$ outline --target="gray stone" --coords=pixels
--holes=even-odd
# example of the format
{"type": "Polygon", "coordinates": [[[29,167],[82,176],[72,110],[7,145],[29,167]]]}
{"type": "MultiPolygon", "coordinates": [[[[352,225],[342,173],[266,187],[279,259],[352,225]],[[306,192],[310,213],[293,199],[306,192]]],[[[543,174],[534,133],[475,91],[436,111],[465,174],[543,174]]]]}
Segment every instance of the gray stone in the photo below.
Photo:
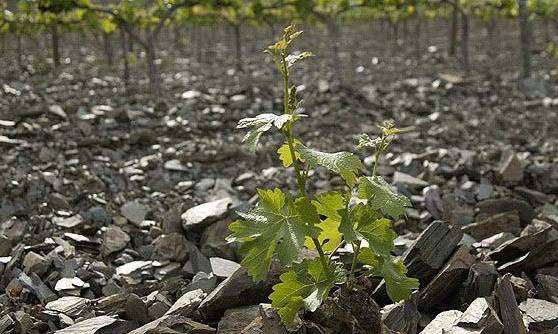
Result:
{"type": "Polygon", "coordinates": [[[199,307],[200,313],[207,319],[217,319],[224,311],[228,309],[242,306],[253,305],[263,301],[267,300],[269,288],[278,282],[280,271],[273,264],[266,280],[255,283],[244,268],[238,269],[234,274],[219,284],[203,301],[199,307]]]}
{"type": "Polygon", "coordinates": [[[206,296],[205,291],[198,289],[187,292],[178,299],[164,315],[179,315],[187,317],[191,316],[194,311],[195,311],[206,296]]]}
{"type": "Polygon", "coordinates": [[[396,171],[394,174],[393,179],[393,184],[398,185],[396,184],[400,184],[405,186],[410,190],[416,193],[429,185],[428,182],[427,182],[423,180],[401,172],[396,171]]]}
{"type": "Polygon", "coordinates": [[[183,235],[177,233],[163,234],[153,241],[153,259],[162,261],[166,260],[178,262],[184,262],[188,257],[190,249],[189,243],[183,235]]]}
{"type": "Polygon", "coordinates": [[[83,219],[80,214],[76,214],[76,215],[69,217],[54,217],[52,218],[52,222],[56,225],[63,228],[73,228],[78,226],[82,224],[84,220],[83,219]]]}
{"type": "Polygon", "coordinates": [[[0,318],[0,333],[11,333],[14,328],[16,324],[13,318],[8,314],[6,314],[0,318]]]}
{"type": "Polygon", "coordinates": [[[219,257],[234,261],[236,258],[235,246],[227,242],[225,239],[230,233],[228,227],[231,221],[223,219],[212,224],[203,231],[200,243],[200,250],[205,256],[212,257],[219,257]]]}
{"type": "Polygon", "coordinates": [[[541,274],[536,275],[537,287],[538,296],[542,299],[558,304],[558,278],[554,276],[547,275],[541,274]]]}
{"type": "Polygon", "coordinates": [[[416,334],[418,326],[421,316],[417,308],[417,302],[418,292],[415,292],[410,300],[397,303],[385,306],[382,310],[382,324],[390,331],[396,333],[416,334]]]}
{"type": "Polygon", "coordinates": [[[213,257],[209,259],[211,265],[212,271],[215,276],[219,278],[228,278],[241,267],[238,263],[225,259],[217,257],[213,257]]]}
{"type": "Polygon", "coordinates": [[[471,303],[453,327],[446,333],[451,334],[500,334],[503,330],[503,325],[498,317],[497,313],[494,308],[490,299],[490,301],[486,298],[477,298],[471,303]]]}
{"type": "Polygon", "coordinates": [[[150,210],[147,206],[137,201],[129,201],[123,205],[120,209],[120,213],[130,222],[136,226],[141,227],[146,217],[150,210]]]}
{"type": "Polygon", "coordinates": [[[80,317],[83,314],[89,309],[92,303],[91,301],[85,298],[78,297],[72,296],[65,296],[53,301],[46,304],[45,309],[48,310],[57,312],[62,313],[71,317],[74,318],[80,317]]]}
{"type": "Polygon", "coordinates": [[[126,302],[125,309],[126,318],[129,320],[133,320],[138,321],[139,324],[144,324],[148,323],[150,319],[149,316],[149,312],[147,307],[141,298],[139,298],[136,294],[132,293],[128,295],[126,302]]]}
{"type": "Polygon", "coordinates": [[[533,332],[537,333],[551,330],[558,326],[558,304],[539,299],[534,299],[530,298],[520,304],[519,308],[523,314],[523,319],[529,332],[533,332]]]}
{"type": "Polygon", "coordinates": [[[527,202],[523,200],[512,198],[500,198],[496,199],[490,199],[477,203],[478,215],[475,217],[477,221],[483,220],[495,215],[508,212],[515,212],[519,215],[522,225],[528,225],[536,215],[536,214],[532,206],[527,202]]]}
{"type": "Polygon", "coordinates": [[[206,273],[202,271],[196,273],[192,279],[191,283],[185,288],[189,291],[200,289],[206,293],[212,292],[215,288],[217,284],[217,279],[213,273],[206,273]]]}
{"type": "Polygon", "coordinates": [[[30,250],[25,256],[23,262],[24,271],[28,273],[33,272],[40,276],[47,272],[51,262],[44,257],[30,250]]]}
{"type": "Polygon", "coordinates": [[[183,226],[185,230],[196,228],[202,229],[213,222],[223,217],[228,211],[229,207],[232,203],[232,199],[227,197],[222,199],[210,202],[204,203],[189,209],[186,212],[182,214],[183,226]]]}
{"type": "Polygon", "coordinates": [[[129,275],[139,270],[147,268],[151,266],[152,265],[152,261],[132,261],[116,268],[116,273],[119,275],[125,275],[123,276],[129,275]]]}
{"type": "Polygon", "coordinates": [[[484,239],[502,232],[507,232],[518,236],[521,231],[520,217],[515,213],[507,212],[492,216],[483,220],[467,225],[462,228],[463,232],[468,234],[477,240],[482,240],[484,239]]]}
{"type": "Polygon", "coordinates": [[[12,288],[17,288],[18,285],[28,290],[32,293],[38,298],[41,303],[46,304],[49,302],[57,299],[57,297],[40,278],[37,274],[33,273],[29,273],[29,275],[23,272],[21,272],[18,277],[10,282],[9,287],[5,290],[9,290],[12,288]]]}
{"type": "Polygon", "coordinates": [[[451,311],[440,312],[419,334],[444,334],[451,329],[458,320],[463,314],[461,311],[455,310],[449,310],[451,311]]]}
{"type": "Polygon", "coordinates": [[[541,78],[529,77],[531,78],[522,79],[519,85],[520,91],[525,95],[530,98],[543,98],[548,96],[549,90],[549,85],[547,81],[541,78]]]}
{"type": "Polygon", "coordinates": [[[164,168],[168,170],[173,171],[185,172],[189,170],[189,168],[181,163],[180,160],[176,159],[171,160],[167,161],[164,164],[164,168]]]}
{"type": "Polygon", "coordinates": [[[7,256],[11,253],[12,249],[12,243],[10,239],[6,236],[2,234],[0,234],[0,256],[2,257],[7,256]]]}
{"type": "Polygon", "coordinates": [[[243,333],[244,329],[252,323],[256,318],[260,316],[260,305],[252,305],[250,306],[242,307],[230,309],[226,310],[223,317],[221,319],[218,324],[218,328],[217,329],[219,334],[239,334],[243,333]]]}
{"type": "Polygon", "coordinates": [[[82,321],[63,329],[56,331],[55,334],[100,334],[102,329],[104,333],[124,333],[121,331],[106,331],[108,326],[112,327],[119,322],[116,318],[108,316],[99,316],[93,318],[87,319],[82,321]]]}
{"type": "Polygon", "coordinates": [[[141,327],[129,332],[128,334],[154,334],[173,333],[196,334],[215,334],[215,329],[203,324],[194,321],[182,316],[176,315],[166,315],[144,325],[141,327]],[[176,328],[180,331],[175,331],[176,328]]]}
{"type": "Polygon", "coordinates": [[[420,309],[425,310],[429,310],[437,306],[448,302],[448,300],[461,285],[466,277],[472,264],[475,262],[475,258],[470,253],[468,247],[462,246],[450,257],[446,264],[435,277],[431,279],[429,283],[422,289],[418,304],[420,309]]]}
{"type": "Polygon", "coordinates": [[[111,254],[123,250],[127,246],[131,239],[130,236],[119,227],[117,226],[111,226],[106,229],[103,233],[103,255],[107,256],[111,254]]]}
{"type": "Polygon", "coordinates": [[[503,161],[498,170],[498,174],[502,181],[512,183],[520,182],[523,178],[524,169],[521,162],[516,154],[512,152],[512,153],[505,157],[503,161]]]}
{"type": "Polygon", "coordinates": [[[112,221],[112,217],[106,210],[106,209],[100,206],[95,206],[93,207],[92,207],[83,214],[83,218],[87,221],[93,223],[107,225],[111,223],[112,221]]]}

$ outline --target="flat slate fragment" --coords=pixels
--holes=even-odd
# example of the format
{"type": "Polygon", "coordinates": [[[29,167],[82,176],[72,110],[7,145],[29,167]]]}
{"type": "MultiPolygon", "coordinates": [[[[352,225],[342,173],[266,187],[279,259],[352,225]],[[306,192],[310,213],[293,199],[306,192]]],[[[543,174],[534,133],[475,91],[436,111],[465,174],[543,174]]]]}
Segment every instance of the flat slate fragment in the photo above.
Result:
{"type": "Polygon", "coordinates": [[[454,292],[462,283],[467,276],[469,269],[475,261],[474,256],[470,254],[468,247],[462,246],[451,256],[447,263],[425,288],[421,290],[421,294],[418,305],[420,309],[428,310],[434,308],[439,305],[446,303],[454,292]]]}
{"type": "Polygon", "coordinates": [[[232,203],[232,199],[228,197],[214,201],[205,203],[192,207],[182,214],[183,228],[186,230],[194,228],[202,228],[219,219],[225,214],[227,213],[229,208],[232,203]]]}
{"type": "Polygon", "coordinates": [[[543,300],[530,298],[520,304],[519,308],[523,313],[523,319],[529,332],[540,332],[549,331],[558,326],[558,304],[553,303],[543,300]]]}
{"type": "Polygon", "coordinates": [[[501,319],[504,326],[503,330],[504,334],[527,334],[527,330],[523,321],[521,313],[518,307],[511,282],[511,274],[507,274],[498,279],[495,290],[495,295],[499,306],[501,319]]]}

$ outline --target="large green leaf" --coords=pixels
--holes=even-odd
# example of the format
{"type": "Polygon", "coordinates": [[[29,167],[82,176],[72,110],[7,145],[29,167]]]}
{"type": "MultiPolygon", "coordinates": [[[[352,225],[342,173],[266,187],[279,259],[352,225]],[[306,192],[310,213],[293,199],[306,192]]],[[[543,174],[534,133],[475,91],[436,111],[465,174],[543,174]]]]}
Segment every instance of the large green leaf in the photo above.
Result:
{"type": "MultiPolygon", "coordinates": [[[[330,192],[318,195],[312,202],[319,214],[325,217],[320,223],[315,226],[322,230],[319,233],[318,239],[324,251],[329,252],[333,251],[342,241],[342,235],[339,231],[339,227],[341,220],[341,216],[338,211],[345,207],[345,201],[342,195],[337,192],[330,192]]],[[[314,249],[315,247],[311,239],[307,239],[305,245],[310,249],[314,249]]]]}
{"type": "Polygon", "coordinates": [[[392,301],[397,302],[407,299],[410,297],[412,290],[420,288],[418,279],[409,277],[406,276],[407,270],[401,259],[385,259],[381,269],[381,276],[383,276],[385,281],[388,295],[392,301]]]}
{"type": "MultiPolygon", "coordinates": [[[[284,167],[290,167],[293,163],[292,155],[290,149],[289,145],[288,143],[284,143],[277,151],[279,155],[280,160],[281,160],[284,167]]],[[[293,145],[295,150],[294,155],[295,153],[295,159],[299,160],[301,159],[300,154],[296,149],[299,146],[303,144],[300,141],[295,139],[293,143],[293,145]]]]}
{"type": "Polygon", "coordinates": [[[319,230],[313,225],[319,222],[319,218],[314,207],[308,199],[302,198],[295,201],[289,198],[279,189],[273,190],[258,190],[260,200],[255,208],[247,213],[238,213],[243,219],[232,223],[229,228],[233,233],[226,239],[230,242],[237,241],[241,243],[241,251],[245,256],[241,263],[255,280],[264,280],[275,254],[282,265],[290,265],[297,257],[307,235],[316,236],[319,230]]]}
{"type": "Polygon", "coordinates": [[[407,299],[409,298],[413,290],[419,288],[419,282],[416,278],[406,277],[407,270],[401,259],[395,258],[392,256],[380,256],[371,249],[369,248],[362,248],[359,253],[358,260],[365,265],[369,267],[371,274],[383,277],[385,282],[388,295],[392,301],[396,302],[407,299]]]}
{"type": "Polygon", "coordinates": [[[311,149],[303,145],[300,145],[297,150],[299,151],[303,160],[312,168],[319,166],[322,166],[340,175],[351,188],[356,184],[357,177],[357,173],[364,170],[365,168],[360,159],[355,154],[348,152],[326,153],[311,149]]]}
{"type": "Polygon", "coordinates": [[[399,194],[395,191],[392,188],[384,179],[379,176],[374,176],[372,177],[361,177],[359,181],[359,186],[358,193],[359,197],[368,200],[368,205],[373,209],[382,211],[386,215],[394,219],[397,219],[405,214],[405,208],[411,206],[410,200],[403,195],[399,194]]]}
{"type": "Polygon", "coordinates": [[[299,264],[293,264],[292,269],[280,276],[281,282],[277,284],[273,287],[273,292],[269,297],[272,302],[272,307],[276,309],[281,318],[284,323],[291,324],[297,312],[303,307],[312,312],[317,309],[328,295],[330,290],[336,284],[341,284],[345,282],[346,273],[342,267],[336,263],[330,263],[327,271],[323,268],[319,259],[305,260],[299,264]]]}
{"type": "Polygon", "coordinates": [[[256,150],[258,142],[262,134],[270,129],[274,126],[279,129],[282,129],[285,124],[293,120],[299,116],[287,114],[279,115],[269,113],[265,113],[252,118],[246,118],[242,119],[238,122],[237,129],[248,128],[250,129],[243,139],[243,144],[244,142],[253,153],[256,150]]]}

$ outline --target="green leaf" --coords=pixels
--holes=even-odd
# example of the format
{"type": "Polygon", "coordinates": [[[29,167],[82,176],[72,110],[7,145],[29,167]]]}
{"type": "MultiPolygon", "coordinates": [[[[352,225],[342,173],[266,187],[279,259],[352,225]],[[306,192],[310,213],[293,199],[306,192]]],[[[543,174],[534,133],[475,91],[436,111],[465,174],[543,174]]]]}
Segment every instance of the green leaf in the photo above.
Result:
{"type": "Polygon", "coordinates": [[[372,272],[377,271],[380,264],[380,257],[373,252],[370,248],[361,248],[359,253],[358,256],[358,260],[363,264],[369,266],[372,272]]]}
{"type": "Polygon", "coordinates": [[[401,259],[394,260],[390,259],[383,262],[381,273],[384,278],[386,285],[388,295],[392,301],[397,302],[407,299],[410,297],[412,290],[419,288],[419,281],[415,278],[406,277],[407,270],[401,259]]]}
{"type": "MultiPolygon", "coordinates": [[[[342,241],[342,235],[339,231],[339,226],[341,221],[341,217],[338,210],[343,209],[345,205],[343,196],[337,192],[330,192],[328,193],[320,194],[312,202],[317,209],[318,214],[327,217],[315,226],[322,230],[317,237],[324,251],[329,252],[333,251],[342,241]]],[[[316,249],[311,239],[307,238],[305,246],[310,249],[316,249]]]]}
{"type": "Polygon", "coordinates": [[[264,190],[259,189],[258,192],[260,200],[255,208],[247,213],[238,213],[243,219],[232,223],[229,228],[233,233],[226,239],[230,242],[237,241],[242,244],[240,250],[245,256],[241,263],[255,280],[263,280],[269,270],[274,254],[282,265],[289,265],[297,258],[299,251],[303,246],[306,235],[317,235],[318,230],[314,225],[319,219],[314,207],[308,199],[298,199],[294,201],[286,196],[280,189],[264,190]]]}
{"type": "MultiPolygon", "coordinates": [[[[278,155],[279,153],[279,158],[282,162],[282,163],[285,168],[290,167],[293,163],[292,157],[288,143],[284,143],[277,151],[278,155]]],[[[300,141],[295,139],[293,145],[294,143],[295,153],[295,157],[297,160],[301,160],[301,158],[300,153],[296,150],[298,146],[303,145],[300,141]]]]}
{"type": "Polygon", "coordinates": [[[358,259],[361,263],[370,267],[370,272],[374,275],[383,277],[385,281],[388,295],[393,302],[397,302],[403,300],[408,299],[414,289],[418,289],[419,285],[419,280],[412,278],[406,276],[407,270],[401,259],[396,259],[391,256],[378,256],[371,248],[361,248],[358,259]]]}
{"type": "Polygon", "coordinates": [[[274,126],[279,129],[282,129],[285,124],[296,119],[299,115],[292,115],[288,114],[278,115],[270,113],[265,113],[252,118],[245,118],[240,120],[236,129],[251,128],[244,137],[242,142],[246,144],[251,151],[255,152],[257,145],[262,134],[270,129],[274,126]]]}
{"type": "Polygon", "coordinates": [[[343,218],[339,229],[347,242],[366,241],[368,247],[378,256],[389,256],[394,247],[394,241],[397,235],[393,229],[390,220],[382,217],[380,213],[369,206],[359,203],[347,214],[344,212],[343,218]]]}
{"type": "Polygon", "coordinates": [[[405,208],[411,206],[411,202],[406,196],[399,194],[395,191],[392,188],[384,179],[378,176],[371,177],[361,177],[359,181],[358,197],[368,200],[368,205],[373,209],[382,211],[386,215],[394,219],[397,219],[405,214],[405,208]]]}
{"type": "Polygon", "coordinates": [[[311,149],[303,145],[301,145],[298,149],[303,159],[308,163],[311,168],[314,168],[318,166],[322,166],[340,175],[350,187],[354,186],[357,179],[357,172],[365,170],[364,166],[358,157],[352,153],[348,152],[326,153],[311,149]]]}
{"type": "Polygon", "coordinates": [[[319,259],[305,260],[299,264],[293,264],[292,269],[280,276],[281,282],[273,286],[273,292],[269,297],[272,302],[272,307],[277,310],[283,322],[291,325],[296,314],[302,307],[312,312],[316,310],[327,296],[335,284],[341,284],[345,282],[346,274],[342,266],[336,263],[329,263],[328,270],[324,270],[319,259]]]}
{"type": "Polygon", "coordinates": [[[368,242],[369,248],[377,254],[384,256],[389,256],[390,252],[394,249],[394,241],[398,236],[392,228],[391,220],[384,218],[375,220],[359,223],[358,229],[358,233],[368,242]]]}

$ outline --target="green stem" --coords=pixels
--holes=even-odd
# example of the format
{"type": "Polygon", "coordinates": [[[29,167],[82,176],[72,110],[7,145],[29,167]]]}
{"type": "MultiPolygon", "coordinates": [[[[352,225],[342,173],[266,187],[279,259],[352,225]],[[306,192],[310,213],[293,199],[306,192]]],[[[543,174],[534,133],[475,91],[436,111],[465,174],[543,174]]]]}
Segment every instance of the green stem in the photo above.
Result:
{"type": "Polygon", "coordinates": [[[349,281],[348,286],[351,287],[354,280],[354,274],[356,266],[358,255],[360,251],[361,243],[359,240],[356,246],[353,242],[353,257],[352,261],[351,266],[349,277],[349,281]]]}
{"type": "MultiPolygon", "coordinates": [[[[296,157],[296,153],[294,145],[294,137],[291,124],[289,125],[284,132],[286,137],[296,177],[298,190],[300,196],[306,196],[306,184],[304,176],[302,174],[300,164],[296,157]]],[[[293,115],[294,111],[290,109],[289,101],[290,103],[289,80],[289,73],[286,61],[286,55],[283,51],[281,54],[281,62],[284,81],[284,113],[293,115]]],[[[318,239],[313,237],[312,240],[319,255],[322,266],[325,272],[330,273],[328,262],[328,260],[318,239]]]]}

